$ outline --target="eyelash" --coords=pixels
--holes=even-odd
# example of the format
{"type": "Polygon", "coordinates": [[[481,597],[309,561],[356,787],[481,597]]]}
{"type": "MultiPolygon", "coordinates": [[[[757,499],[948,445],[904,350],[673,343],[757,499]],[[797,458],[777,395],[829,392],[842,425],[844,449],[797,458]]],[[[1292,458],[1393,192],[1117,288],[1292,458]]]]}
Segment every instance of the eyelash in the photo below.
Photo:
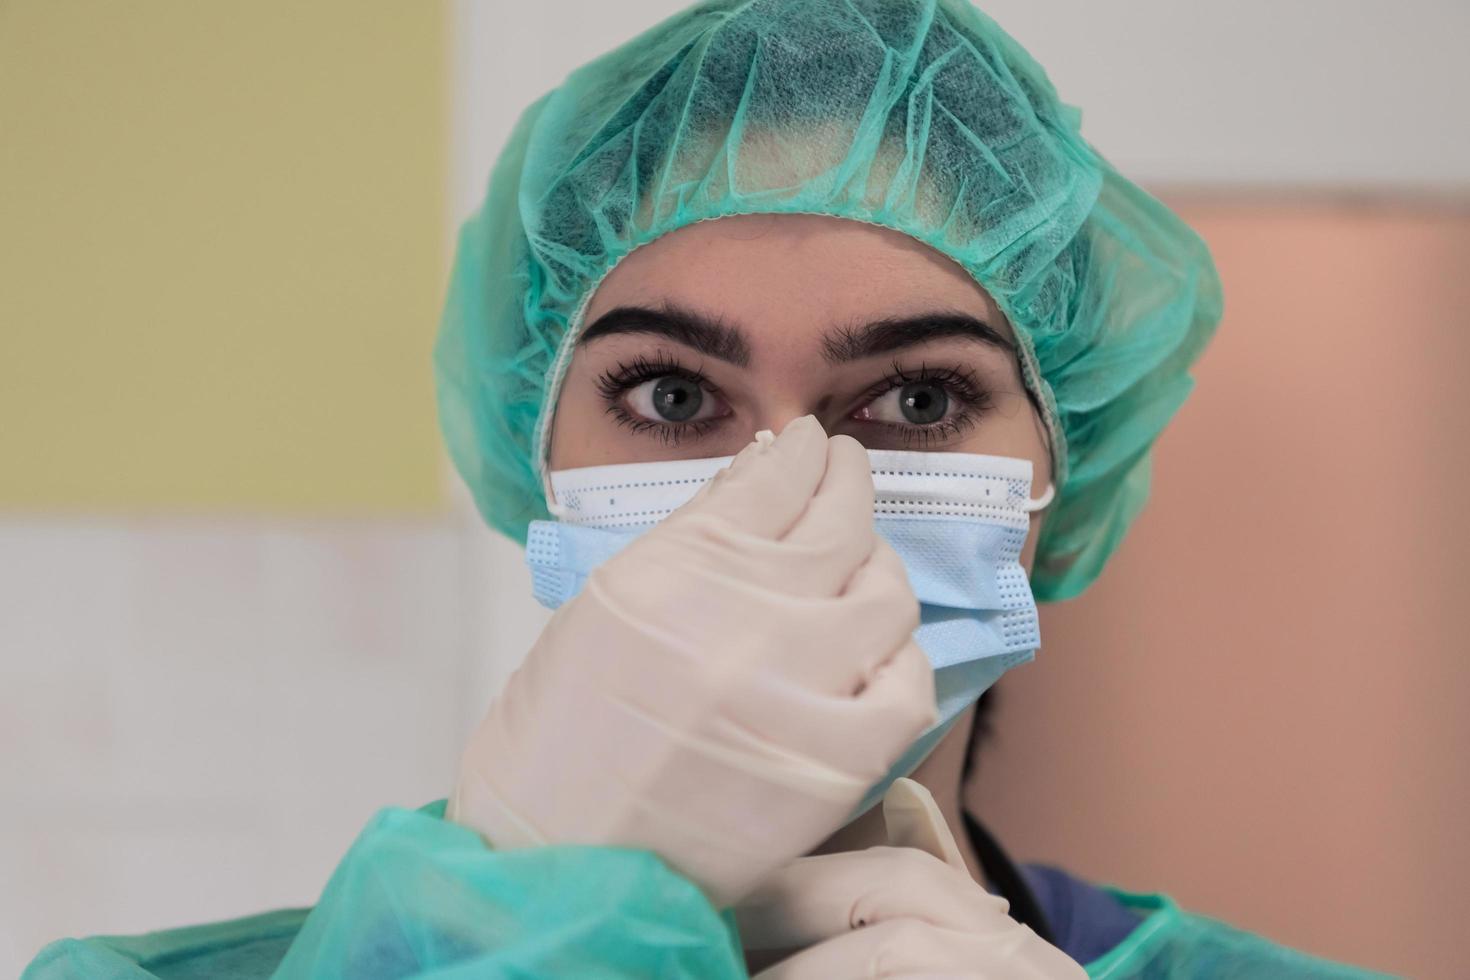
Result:
{"type": "MultiPolygon", "coordinates": [[[[971,371],[962,368],[921,366],[914,372],[907,371],[895,360],[890,374],[863,393],[860,404],[864,406],[894,390],[919,381],[939,384],[960,403],[961,410],[950,418],[927,425],[920,425],[873,421],[865,424],[880,426],[899,436],[906,448],[930,446],[971,429],[992,403],[991,394],[971,371]]],[[[724,417],[674,424],[645,419],[632,414],[622,405],[622,395],[648,381],[669,376],[677,376],[699,385],[707,392],[718,396],[721,392],[701,371],[688,369],[662,351],[651,358],[644,356],[620,364],[596,378],[597,389],[607,403],[606,411],[620,425],[632,432],[646,434],[669,446],[677,446],[686,438],[700,438],[720,423],[724,417]]]]}
{"type": "Polygon", "coordinates": [[[598,377],[595,385],[608,404],[606,411],[620,425],[635,433],[645,434],[658,439],[666,446],[677,446],[687,437],[700,438],[720,423],[723,418],[713,418],[676,424],[645,419],[632,414],[622,405],[622,395],[643,383],[663,377],[676,376],[698,385],[710,394],[719,395],[721,390],[709,381],[702,372],[685,368],[663,351],[651,358],[640,355],[630,362],[621,363],[598,377]]]}
{"type": "Polygon", "coordinates": [[[862,397],[862,404],[866,405],[892,391],[917,382],[927,382],[939,385],[960,403],[961,410],[952,417],[927,425],[875,422],[900,436],[906,448],[923,448],[956,436],[972,428],[992,405],[992,395],[979,381],[973,372],[960,367],[934,367],[921,363],[916,373],[906,372],[898,361],[893,361],[889,375],[867,390],[862,397]]]}

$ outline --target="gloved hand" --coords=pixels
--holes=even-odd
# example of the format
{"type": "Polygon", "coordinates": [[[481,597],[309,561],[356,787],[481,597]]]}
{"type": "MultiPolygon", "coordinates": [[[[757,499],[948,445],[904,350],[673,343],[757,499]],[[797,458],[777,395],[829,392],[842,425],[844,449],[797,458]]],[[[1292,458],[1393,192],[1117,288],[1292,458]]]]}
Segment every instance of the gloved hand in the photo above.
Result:
{"type": "Polygon", "coordinates": [[[842,824],[862,796],[936,718],[932,669],[912,638],[919,614],[902,562],[874,530],[872,474],[866,451],[848,436],[828,438],[813,417],[791,422],[778,438],[751,444],[685,505],[593,572],[580,595],[560,608],[471,739],[447,816],[477,830],[498,850],[549,844],[615,845],[652,850],[703,888],[717,907],[731,904],[772,870],[809,850],[842,824]]]}
{"type": "Polygon", "coordinates": [[[746,955],[758,960],[760,951],[800,950],[755,975],[754,980],[810,980],[874,978],[921,975],[960,978],[1085,978],[1084,968],[1007,915],[1008,903],[974,883],[937,805],[923,785],[900,778],[883,799],[890,846],[800,858],[781,869],[747,896],[735,910],[746,955]]]}

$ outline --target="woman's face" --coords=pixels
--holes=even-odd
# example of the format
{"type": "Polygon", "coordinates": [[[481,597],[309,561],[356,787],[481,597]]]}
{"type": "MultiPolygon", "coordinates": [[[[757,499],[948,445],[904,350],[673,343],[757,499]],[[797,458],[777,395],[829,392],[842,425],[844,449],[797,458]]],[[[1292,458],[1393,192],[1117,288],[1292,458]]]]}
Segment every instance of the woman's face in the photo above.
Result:
{"type": "MultiPolygon", "coordinates": [[[[733,455],[764,428],[779,432],[793,417],[814,414],[830,434],[848,434],[869,448],[979,453],[1031,459],[1034,497],[1052,480],[1044,429],[1024,389],[1010,326],[986,292],[953,261],[898,232],[857,222],[812,215],[749,215],[702,222],[669,233],[628,255],[603,281],[591,301],[554,417],[549,464],[553,470],[604,464],[733,455]]],[[[1035,518],[1022,562],[1030,568],[1039,523],[1035,518]]]]}

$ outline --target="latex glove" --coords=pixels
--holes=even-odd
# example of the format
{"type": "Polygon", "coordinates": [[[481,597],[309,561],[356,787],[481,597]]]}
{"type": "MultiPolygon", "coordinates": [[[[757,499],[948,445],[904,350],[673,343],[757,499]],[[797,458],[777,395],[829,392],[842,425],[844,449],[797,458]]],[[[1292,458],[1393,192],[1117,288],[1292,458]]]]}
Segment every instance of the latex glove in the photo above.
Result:
{"type": "Polygon", "coordinates": [[[910,779],[896,780],[883,801],[890,846],[801,858],[779,870],[742,901],[735,911],[743,945],[754,960],[762,950],[801,950],[757,974],[754,980],[812,980],[932,976],[975,978],[1085,978],[1083,967],[1009,916],[1007,900],[988,893],[970,877],[953,837],[927,789],[910,779]]]}
{"type": "Polygon", "coordinates": [[[936,718],[932,669],[912,638],[919,611],[900,558],[874,531],[871,467],[861,444],[843,435],[829,439],[813,417],[791,422],[778,438],[749,445],[688,503],[593,572],[581,593],[558,611],[471,739],[447,816],[480,831],[498,850],[553,843],[627,846],[652,850],[704,889],[716,906],[727,906],[778,866],[809,850],[842,824],[863,795],[936,718]]]}

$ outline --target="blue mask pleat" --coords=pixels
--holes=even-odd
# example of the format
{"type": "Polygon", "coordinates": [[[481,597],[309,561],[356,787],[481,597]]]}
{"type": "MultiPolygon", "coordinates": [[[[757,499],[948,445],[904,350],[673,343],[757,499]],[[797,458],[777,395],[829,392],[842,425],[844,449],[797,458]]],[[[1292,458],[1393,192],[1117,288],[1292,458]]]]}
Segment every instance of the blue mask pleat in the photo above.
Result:
{"type": "Polygon", "coordinates": [[[976,610],[998,610],[1012,607],[1003,599],[997,571],[1001,565],[1014,563],[1025,538],[1025,529],[967,519],[941,520],[928,518],[879,517],[874,524],[877,530],[903,558],[915,594],[922,603],[976,610]]]}

